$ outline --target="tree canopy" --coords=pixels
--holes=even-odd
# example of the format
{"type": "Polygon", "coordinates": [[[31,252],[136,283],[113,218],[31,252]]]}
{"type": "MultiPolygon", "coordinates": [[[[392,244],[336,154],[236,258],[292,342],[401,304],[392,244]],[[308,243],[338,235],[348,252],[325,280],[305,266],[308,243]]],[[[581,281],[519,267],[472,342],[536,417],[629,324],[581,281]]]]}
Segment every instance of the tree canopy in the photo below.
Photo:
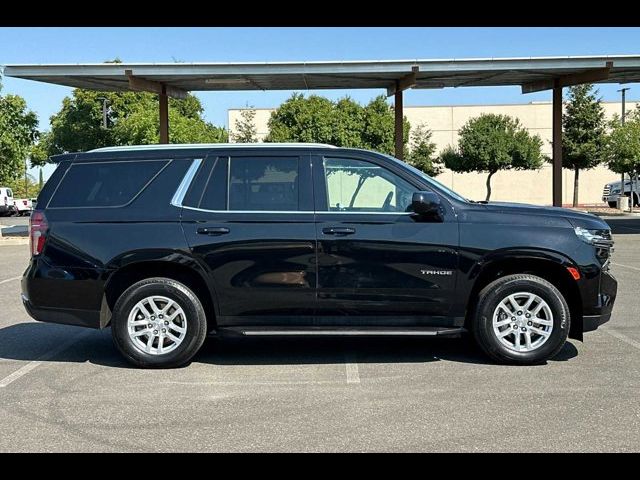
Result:
{"type": "Polygon", "coordinates": [[[536,135],[532,135],[522,126],[517,118],[513,118],[506,115],[488,114],[483,114],[469,120],[459,131],[458,148],[450,147],[445,149],[441,155],[441,159],[446,167],[456,172],[480,172],[489,174],[486,181],[487,190],[486,201],[490,201],[491,191],[491,178],[497,172],[501,170],[513,169],[520,170],[541,168],[543,161],[541,152],[542,140],[536,135]]]}
{"type": "MultiPolygon", "coordinates": [[[[78,89],[74,89],[72,96],[64,98],[61,110],[51,117],[51,130],[43,136],[35,164],[45,163],[47,156],[64,152],[83,151],[107,146],[120,145],[151,144],[159,143],[159,108],[157,95],[145,92],[106,92],[78,89]],[[106,99],[107,105],[107,129],[103,124],[103,103],[106,99]]],[[[216,143],[228,141],[227,130],[205,121],[202,115],[204,110],[198,98],[189,94],[186,99],[169,98],[170,143],[216,143]]]]}
{"type": "Polygon", "coordinates": [[[606,127],[604,111],[599,99],[591,84],[571,86],[568,90],[568,100],[565,104],[565,111],[562,117],[562,139],[563,143],[562,156],[563,167],[574,170],[574,188],[573,205],[577,207],[579,188],[579,170],[592,169],[603,161],[604,148],[606,139],[606,127]]]}
{"type": "Polygon", "coordinates": [[[24,175],[25,161],[31,154],[38,137],[38,119],[36,114],[27,108],[26,102],[22,97],[15,95],[0,96],[0,183],[4,184],[14,179],[19,178],[24,175]]]}
{"type": "Polygon", "coordinates": [[[257,141],[257,128],[254,121],[256,113],[256,111],[252,106],[241,111],[240,116],[242,118],[235,120],[235,128],[232,137],[233,141],[239,143],[252,143],[257,141]]]}
{"type": "Polygon", "coordinates": [[[611,121],[611,130],[606,138],[606,142],[604,150],[604,157],[609,168],[613,171],[617,173],[633,174],[640,173],[640,112],[634,112],[628,116],[624,124],[617,121],[611,121]]]}
{"type": "MultiPolygon", "coordinates": [[[[269,133],[264,140],[268,142],[311,142],[326,143],[343,147],[369,149],[392,155],[395,151],[394,130],[395,119],[393,107],[388,104],[384,96],[378,96],[363,106],[349,97],[333,101],[318,95],[305,96],[299,93],[295,93],[272,114],[269,123],[269,133]]],[[[411,132],[411,126],[405,117],[404,122],[404,157],[408,162],[430,175],[438,174],[440,170],[436,165],[435,146],[431,140],[431,132],[423,125],[411,132]]]]}

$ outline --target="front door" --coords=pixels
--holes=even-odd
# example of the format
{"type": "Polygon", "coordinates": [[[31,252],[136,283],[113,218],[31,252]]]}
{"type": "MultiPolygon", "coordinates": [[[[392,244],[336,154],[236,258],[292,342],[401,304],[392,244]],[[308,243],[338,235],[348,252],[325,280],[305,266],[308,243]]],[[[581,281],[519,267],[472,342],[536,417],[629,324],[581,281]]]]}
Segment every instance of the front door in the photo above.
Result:
{"type": "Polygon", "coordinates": [[[412,214],[410,208],[413,193],[424,188],[398,172],[394,173],[382,159],[362,157],[314,157],[313,162],[316,190],[316,232],[318,240],[318,323],[330,324],[407,326],[414,325],[451,325],[452,321],[448,315],[456,280],[458,232],[457,222],[447,204],[443,222],[423,221],[412,214]]]}
{"type": "Polygon", "coordinates": [[[234,152],[205,159],[183,201],[182,222],[188,243],[194,255],[207,269],[215,290],[219,325],[286,325],[293,321],[312,322],[315,307],[316,285],[316,244],[309,157],[285,150],[270,149],[266,154],[234,152]]]}

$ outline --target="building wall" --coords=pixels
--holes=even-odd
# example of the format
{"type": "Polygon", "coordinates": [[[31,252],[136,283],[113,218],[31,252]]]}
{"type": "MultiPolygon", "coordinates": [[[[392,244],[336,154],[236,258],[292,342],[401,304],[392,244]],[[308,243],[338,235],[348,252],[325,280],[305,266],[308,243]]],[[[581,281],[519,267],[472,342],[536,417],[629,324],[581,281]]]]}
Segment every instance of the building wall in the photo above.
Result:
{"type": "MultiPolygon", "coordinates": [[[[526,104],[504,105],[485,105],[473,106],[467,105],[445,106],[408,106],[403,110],[412,127],[423,123],[433,132],[432,139],[436,144],[439,151],[450,145],[456,145],[458,137],[458,131],[469,119],[484,113],[506,114],[518,118],[525,128],[541,137],[543,144],[542,153],[551,157],[552,116],[552,102],[535,102],[526,104]]],[[[552,200],[552,169],[550,164],[546,164],[538,171],[501,171],[492,177],[492,200],[501,201],[513,201],[540,204],[550,204],[552,200]]],[[[580,172],[579,204],[601,204],[601,193],[605,183],[619,179],[619,175],[602,166],[586,171],[580,172]]],[[[460,174],[446,170],[436,179],[468,198],[483,200],[486,194],[486,175],[473,173],[460,174]]],[[[268,121],[273,109],[256,109],[255,123],[257,128],[258,138],[261,142],[268,132],[268,121]]],[[[572,202],[573,194],[573,171],[563,170],[563,203],[567,204],[572,202]]],[[[621,104],[617,102],[602,102],[608,119],[621,112],[621,104]]],[[[240,119],[241,109],[228,110],[228,116],[230,132],[234,131],[235,122],[240,119]]],[[[627,102],[627,111],[634,109],[638,102],[627,102]]]]}

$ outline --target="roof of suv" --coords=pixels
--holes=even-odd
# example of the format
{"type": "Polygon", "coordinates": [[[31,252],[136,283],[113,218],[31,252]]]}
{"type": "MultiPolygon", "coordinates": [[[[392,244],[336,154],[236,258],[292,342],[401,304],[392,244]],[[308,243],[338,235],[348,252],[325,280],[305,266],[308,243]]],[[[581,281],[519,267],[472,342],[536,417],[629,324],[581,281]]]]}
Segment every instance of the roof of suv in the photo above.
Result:
{"type": "Polygon", "coordinates": [[[210,150],[221,149],[286,149],[290,148],[307,149],[336,149],[340,148],[333,145],[317,143],[204,143],[200,144],[159,144],[104,147],[84,152],[73,152],[54,155],[50,157],[50,162],[57,163],[67,160],[81,159],[83,160],[104,160],[105,154],[116,153],[120,153],[126,156],[132,153],[138,152],[142,154],[152,155],[156,152],[166,151],[197,152],[206,152],[210,150]]]}

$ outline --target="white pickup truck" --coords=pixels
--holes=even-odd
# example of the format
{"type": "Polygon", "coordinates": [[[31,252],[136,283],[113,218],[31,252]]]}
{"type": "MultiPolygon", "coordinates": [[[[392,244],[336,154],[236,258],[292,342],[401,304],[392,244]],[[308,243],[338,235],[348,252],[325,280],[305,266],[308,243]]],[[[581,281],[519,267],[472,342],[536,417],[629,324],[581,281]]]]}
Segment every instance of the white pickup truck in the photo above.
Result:
{"type": "MultiPolygon", "coordinates": [[[[617,204],[617,199],[621,194],[621,181],[607,183],[604,187],[602,196],[602,200],[608,204],[612,208],[616,208],[617,204]]],[[[640,194],[640,183],[636,179],[633,186],[634,198],[634,206],[640,206],[639,196],[640,194]]],[[[632,183],[630,179],[625,179],[624,195],[630,198],[632,189],[632,183]]]]}
{"type": "Polygon", "coordinates": [[[32,199],[28,198],[21,199],[15,199],[14,202],[15,208],[16,206],[17,214],[20,216],[26,215],[30,215],[33,210],[32,199]]]}

